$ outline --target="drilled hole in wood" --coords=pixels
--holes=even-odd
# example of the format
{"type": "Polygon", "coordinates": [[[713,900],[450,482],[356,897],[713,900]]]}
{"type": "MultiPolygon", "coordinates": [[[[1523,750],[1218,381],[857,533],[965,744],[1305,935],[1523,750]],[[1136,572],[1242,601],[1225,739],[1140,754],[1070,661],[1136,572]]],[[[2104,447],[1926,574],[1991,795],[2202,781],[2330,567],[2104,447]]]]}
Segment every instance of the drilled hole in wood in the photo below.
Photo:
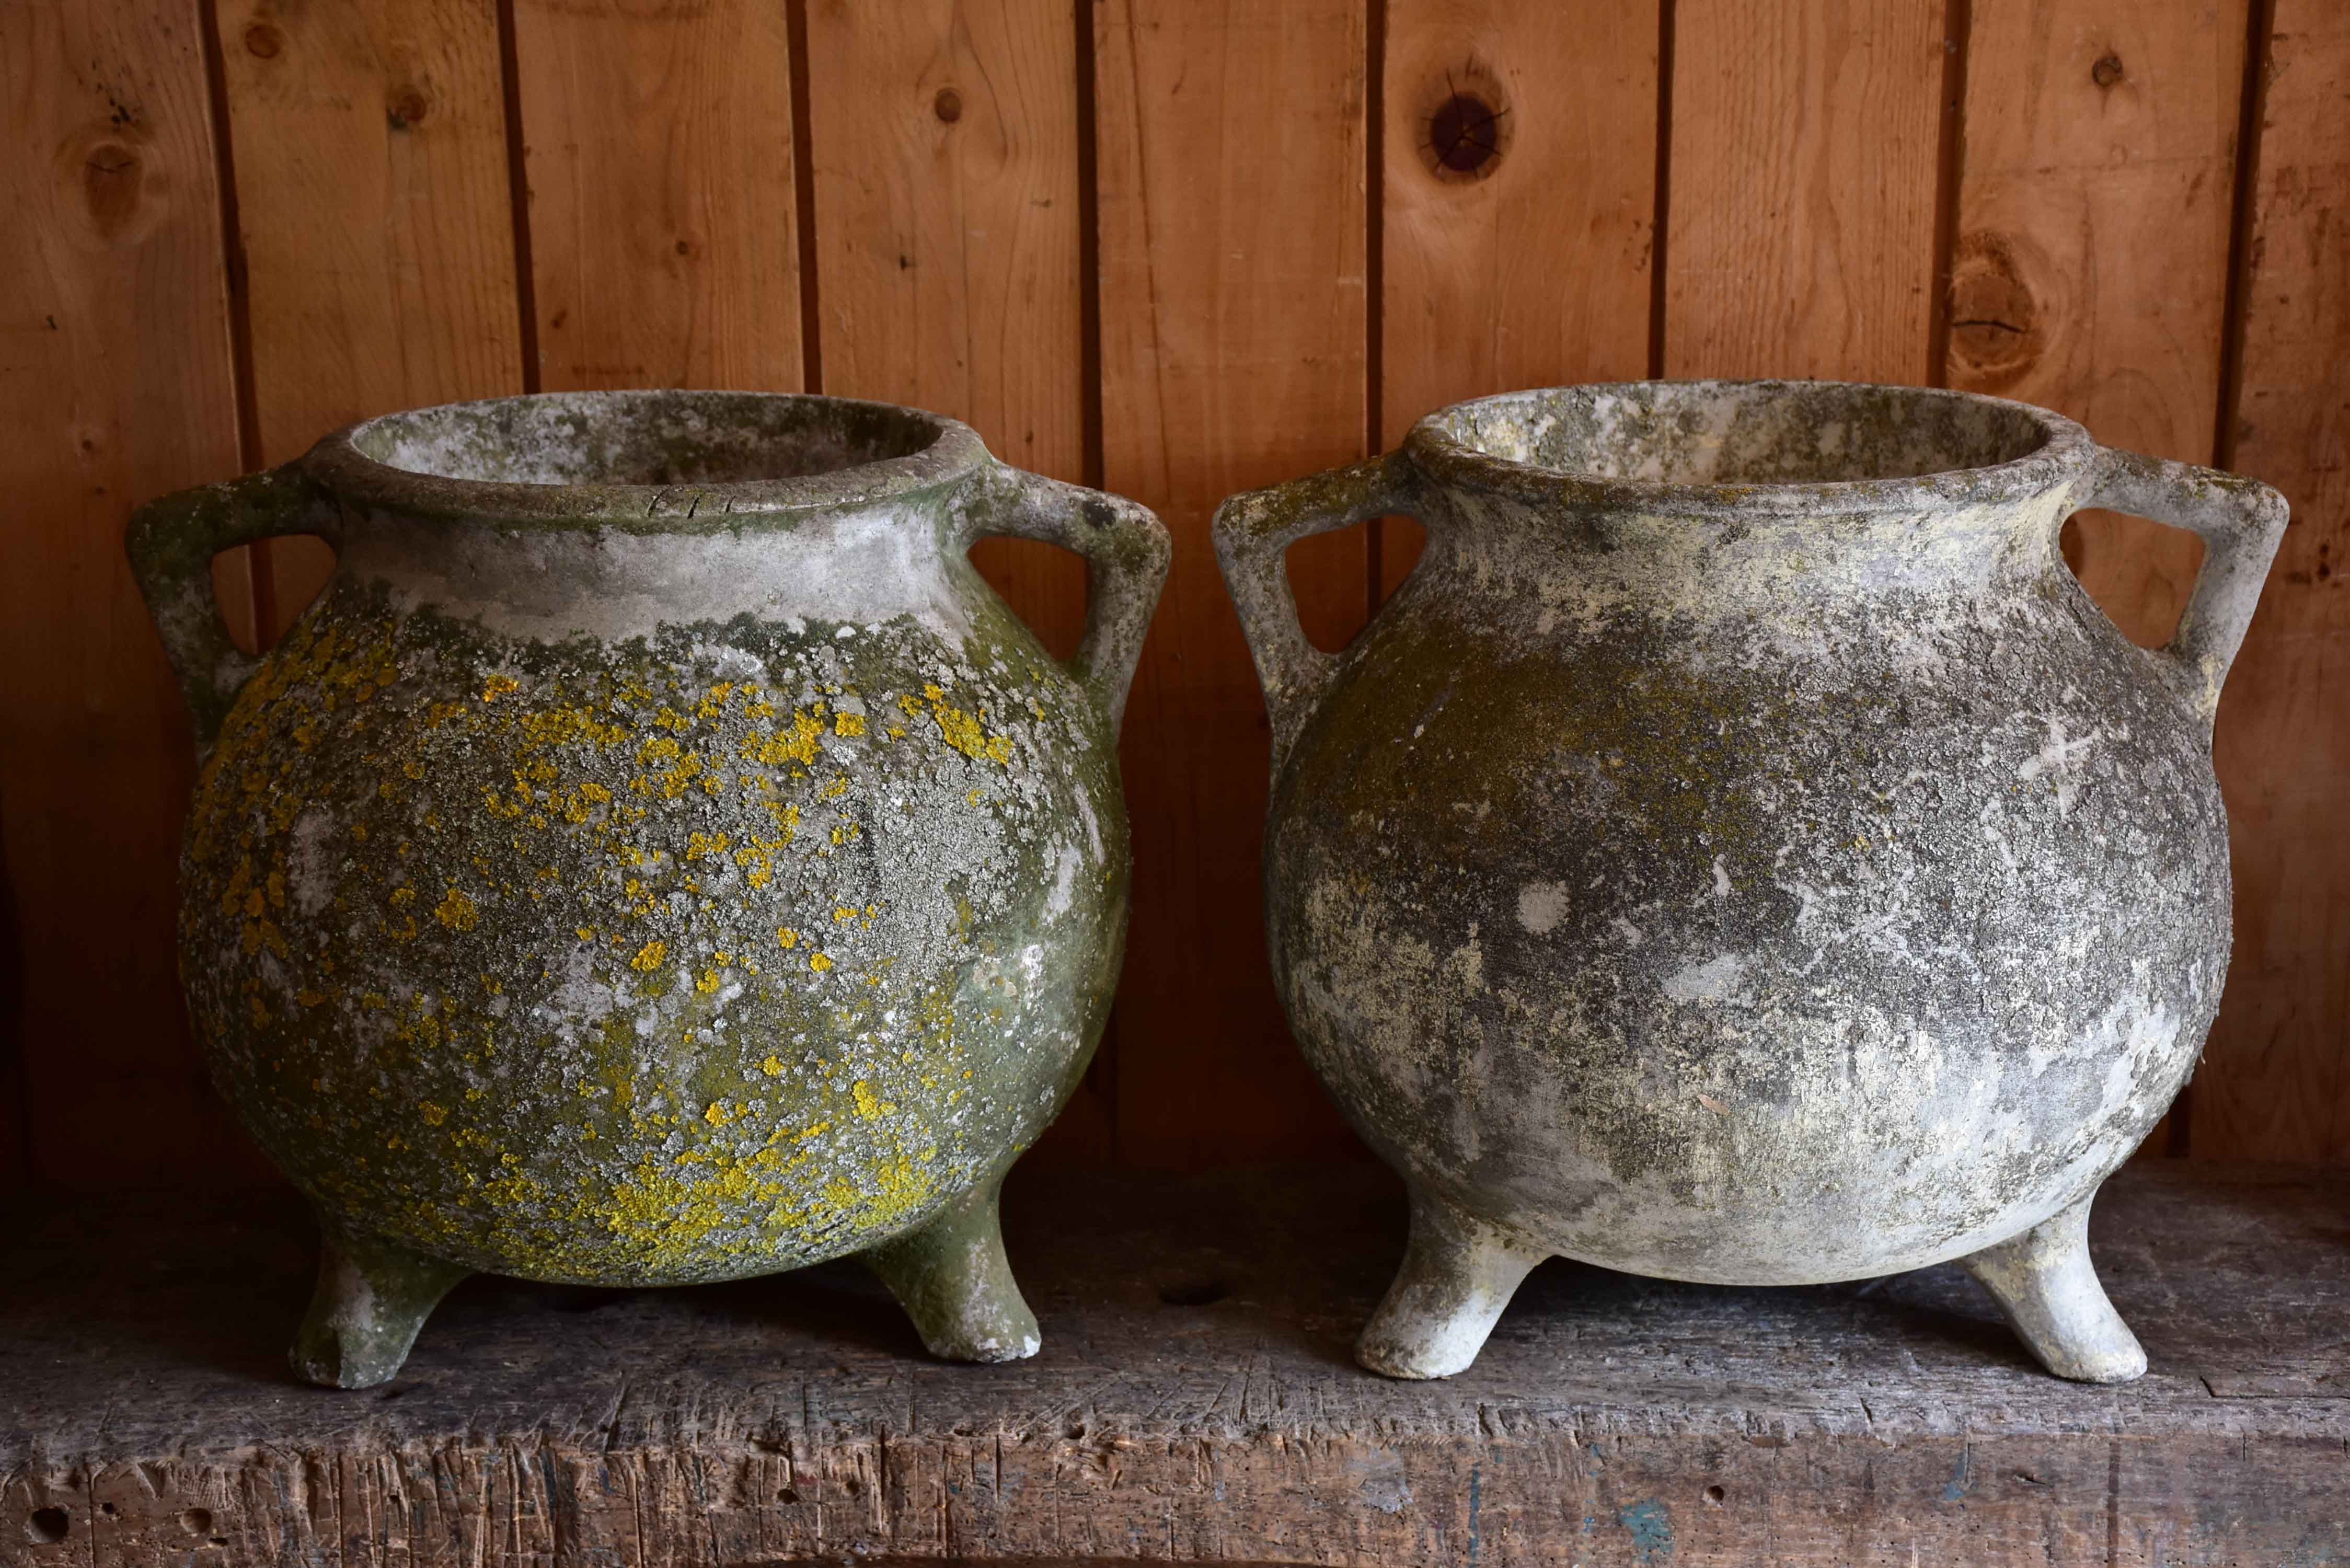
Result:
{"type": "Polygon", "coordinates": [[[2101,88],[2109,88],[2121,80],[2125,73],[2123,63],[2116,54],[2107,53],[2095,62],[2092,69],[2093,82],[2101,88]]]}
{"type": "Polygon", "coordinates": [[[1427,149],[1439,168],[1456,174],[1481,175],[1487,173],[1502,150],[1502,119],[1508,110],[1495,108],[1473,91],[1456,90],[1442,101],[1428,119],[1427,149]]]}
{"type": "Polygon", "coordinates": [[[426,118],[430,106],[429,101],[420,90],[409,86],[393,95],[387,107],[387,121],[392,130],[405,130],[420,123],[426,118]]]}
{"type": "Polygon", "coordinates": [[[1172,1282],[1160,1286],[1159,1296],[1162,1303],[1171,1306],[1196,1307],[1208,1305],[1222,1300],[1230,1293],[1226,1282],[1220,1279],[1210,1278],[1172,1282]]]}
{"type": "Polygon", "coordinates": [[[933,100],[934,114],[941,122],[952,124],[961,119],[962,111],[962,102],[957,90],[950,87],[939,89],[933,100]]]}
{"type": "Polygon", "coordinates": [[[1703,1494],[1704,1500],[1710,1506],[1720,1506],[1723,1504],[1726,1497],[1725,1489],[1719,1484],[1706,1486],[1703,1494]]]}
{"type": "Polygon", "coordinates": [[[34,1543],[53,1544],[65,1540],[70,1529],[70,1514],[61,1507],[48,1506],[31,1511],[25,1522],[24,1531],[26,1539],[34,1543]]]}
{"type": "Polygon", "coordinates": [[[211,1511],[202,1508],[192,1508],[180,1514],[180,1523],[183,1531],[191,1536],[208,1537],[213,1533],[214,1520],[211,1511]]]}

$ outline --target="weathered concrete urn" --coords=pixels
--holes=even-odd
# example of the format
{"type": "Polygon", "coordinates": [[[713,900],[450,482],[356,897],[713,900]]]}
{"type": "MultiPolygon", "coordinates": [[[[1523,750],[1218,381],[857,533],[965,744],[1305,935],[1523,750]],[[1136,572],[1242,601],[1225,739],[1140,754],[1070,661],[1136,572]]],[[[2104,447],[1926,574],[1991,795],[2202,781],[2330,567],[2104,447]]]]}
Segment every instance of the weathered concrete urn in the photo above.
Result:
{"type": "Polygon", "coordinates": [[[2219,692],[2286,520],[2282,498],[2255,482],[2097,447],[2077,424],[2026,405],[1950,392],[1841,383],[1595,385],[1485,398],[1430,415],[1391,455],[1226,502],[1215,537],[1272,714],[1274,779],[1265,851],[1265,912],[1274,974],[1295,1036],[1357,1129],[1408,1179],[1412,1231],[1401,1271],[1357,1346],[1365,1366],[1398,1376],[1444,1376],[1469,1366],[1523,1274],[1554,1253],[1656,1277],[1752,1284],[1834,1282],[1963,1259],[2050,1371],[2095,1382],[2136,1377],[2146,1359],[2092,1272],[2085,1235],[2092,1196],[2164,1112],[2195,1062],[2219,1002],[2230,945],[2229,842],[2208,744],[2219,692]],[[2101,505],[2194,529],[2210,554],[2174,641],[2158,652],[2129,644],[2075,584],[2056,547],[2067,514],[2101,505]],[[1294,539],[1388,513],[1425,522],[1425,556],[1365,633],[1335,657],[1303,640],[1279,562],[1294,539]]]}
{"type": "Polygon", "coordinates": [[[629,391],[518,398],[405,412],[349,427],[279,471],[158,501],[133,518],[129,550],[192,709],[204,759],[182,858],[182,961],[191,1010],[217,1084],[265,1149],[315,1201],[327,1239],[317,1294],[292,1355],[303,1376],[354,1387],[391,1376],[435,1302],[470,1270],[608,1286],[716,1281],[858,1253],[880,1273],[940,1356],[997,1361],[1033,1354],[1038,1331],[1009,1273],[995,1220],[999,1180],[1073,1091],[1101,1031],[1121,960],[1129,870],[1115,732],[1169,554],[1165,530],[1140,506],[1006,468],[960,422],[906,409],[816,397],[629,391]],[[296,532],[323,535],[339,553],[333,580],[286,641],[255,665],[223,633],[207,566],[226,546],[296,532]],[[1093,595],[1083,646],[1065,668],[972,570],[965,551],[988,534],[1045,538],[1086,556],[1093,595]]]}

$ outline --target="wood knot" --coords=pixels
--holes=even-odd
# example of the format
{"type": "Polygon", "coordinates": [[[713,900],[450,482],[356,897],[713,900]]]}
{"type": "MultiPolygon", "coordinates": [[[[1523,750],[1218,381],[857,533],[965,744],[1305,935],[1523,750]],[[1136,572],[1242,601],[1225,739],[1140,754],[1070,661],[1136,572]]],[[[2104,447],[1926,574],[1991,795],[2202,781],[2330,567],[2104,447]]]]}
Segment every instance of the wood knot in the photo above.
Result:
{"type": "Polygon", "coordinates": [[[937,119],[943,123],[953,124],[962,117],[963,106],[960,94],[952,87],[945,87],[939,89],[933,99],[933,109],[937,119]]]}
{"type": "Polygon", "coordinates": [[[2100,89],[2111,88],[2123,78],[2125,73],[2123,62],[2116,53],[2108,52],[2096,60],[2092,68],[2092,79],[2100,89]]]}
{"type": "Polygon", "coordinates": [[[419,124],[425,119],[430,109],[430,101],[421,91],[413,86],[405,86],[392,93],[387,106],[387,119],[390,128],[396,131],[408,130],[419,124]]]}
{"type": "Polygon", "coordinates": [[[249,54],[261,58],[274,58],[279,55],[283,47],[283,36],[277,28],[265,22],[255,22],[244,30],[243,36],[244,47],[249,54]]]}
{"type": "Polygon", "coordinates": [[[1416,117],[1419,130],[1418,148],[1426,165],[1438,179],[1450,182],[1472,182],[1491,177],[1508,148],[1510,107],[1498,78],[1473,61],[1447,70],[1424,91],[1416,117]]]}
{"type": "Polygon", "coordinates": [[[2046,327],[2027,275],[2033,270],[2011,236],[1979,232],[1962,237],[1955,247],[1949,295],[1950,358],[1967,375],[1967,384],[1978,390],[1996,390],[2014,385],[2038,363],[2045,348],[2046,327]]]}
{"type": "Polygon", "coordinates": [[[109,132],[94,130],[86,140],[68,144],[67,151],[72,164],[68,176],[78,188],[81,210],[95,235],[110,243],[134,237],[160,218],[159,203],[150,202],[151,181],[145,149],[131,138],[109,132]]]}

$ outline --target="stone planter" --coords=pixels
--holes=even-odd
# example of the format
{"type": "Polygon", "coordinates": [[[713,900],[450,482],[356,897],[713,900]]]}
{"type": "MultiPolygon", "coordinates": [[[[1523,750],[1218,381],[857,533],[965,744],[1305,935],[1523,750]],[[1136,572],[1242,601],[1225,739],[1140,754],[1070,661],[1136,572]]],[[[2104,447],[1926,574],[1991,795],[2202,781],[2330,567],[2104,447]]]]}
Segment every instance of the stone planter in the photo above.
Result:
{"type": "Polygon", "coordinates": [[[315,1201],[328,1240],[317,1293],[293,1355],[304,1376],[352,1387],[390,1376],[435,1301],[470,1270],[601,1285],[678,1283],[769,1272],[849,1253],[873,1263],[939,1355],[995,1361],[1034,1353],[1037,1330],[1008,1272],[994,1218],[999,1179],[1072,1093],[1098,1037],[1120,964],[1128,850],[1114,743],[1119,713],[1170,553],[1164,529],[1139,505],[1006,469],[961,423],[910,410],[813,397],[634,391],[521,398],[394,414],[344,430],[282,470],[156,502],[133,518],[129,547],[206,751],[182,860],[182,963],[191,1010],[215,1080],[257,1140],[315,1201]],[[256,666],[224,638],[206,568],[222,548],[293,532],[323,535],[339,554],[333,580],[290,636],[256,666]],[[1084,646],[1068,667],[1055,661],[969,566],[968,545],[995,533],[1052,540],[1087,556],[1094,595],[1084,646]]]}
{"type": "Polygon", "coordinates": [[[1360,1133],[1407,1178],[1414,1199],[1409,1255],[1357,1351],[1367,1366],[1399,1376],[1444,1376],[1467,1366],[1523,1273],[1552,1253],[1665,1278],[1750,1283],[1831,1282],[1964,1259],[2051,1371],[2108,1382],[2141,1373],[2145,1357],[2096,1283],[2085,1242],[2090,1198],[2161,1115],[2189,1072],[2217,1008],[2230,941],[2227,826],[2208,750],[2216,701],[2286,519],[2282,497],[2250,480],[2098,448],[2079,426],[2042,410],[1956,392],[1767,381],[1583,387],[1486,398],[1430,415],[1388,456],[1226,502],[1215,540],[1257,660],[1274,732],[1264,900],[1274,973],[1295,1036],[1360,1133]],[[2157,653],[2130,645],[2080,590],[2056,549],[2064,518],[2097,504],[2195,529],[2210,553],[2175,640],[2157,653]],[[1301,536],[1397,512],[1426,523],[1426,556],[1363,636],[1335,657],[1305,643],[1280,569],[1281,550],[1301,536]]]}

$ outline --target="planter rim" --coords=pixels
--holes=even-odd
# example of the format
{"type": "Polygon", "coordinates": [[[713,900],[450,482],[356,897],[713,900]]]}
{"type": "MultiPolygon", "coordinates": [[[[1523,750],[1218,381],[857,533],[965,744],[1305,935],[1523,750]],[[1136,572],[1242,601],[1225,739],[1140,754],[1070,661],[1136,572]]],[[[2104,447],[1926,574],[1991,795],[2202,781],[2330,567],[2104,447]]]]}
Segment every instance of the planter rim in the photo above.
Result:
{"type": "Polygon", "coordinates": [[[2081,424],[2036,405],[1970,392],[1889,383],[1759,379],[1657,379],[1532,389],[1465,400],[1433,411],[1412,426],[1402,446],[1419,470],[1437,483],[1512,496],[1534,504],[1670,516],[1711,518],[1883,516],[2019,503],[2090,473],[2098,447],[2081,424]],[[1477,412],[1600,395],[1695,400],[1774,394],[1860,401],[1890,395],[1920,405],[1977,406],[2021,413],[2041,438],[2033,448],[2002,462],[1909,475],[1822,481],[1736,483],[1617,478],[1592,472],[1552,468],[1503,455],[1474,443],[1461,428],[1477,412]]]}
{"type": "Polygon", "coordinates": [[[303,472],[339,501],[367,509],[446,521],[527,527],[614,526],[639,532],[723,532],[747,525],[775,525],[809,514],[907,499],[951,488],[995,462],[978,433],[959,421],[931,411],[878,401],[811,394],[712,389],[634,389],[536,393],[427,406],[359,421],[324,437],[297,463],[303,472]],[[379,455],[402,425],[468,415],[492,421],[567,417],[619,428],[664,421],[704,428],[767,424],[778,439],[797,431],[856,425],[894,431],[913,449],[808,473],[668,483],[594,481],[546,483],[478,478],[399,465],[379,455]]]}

